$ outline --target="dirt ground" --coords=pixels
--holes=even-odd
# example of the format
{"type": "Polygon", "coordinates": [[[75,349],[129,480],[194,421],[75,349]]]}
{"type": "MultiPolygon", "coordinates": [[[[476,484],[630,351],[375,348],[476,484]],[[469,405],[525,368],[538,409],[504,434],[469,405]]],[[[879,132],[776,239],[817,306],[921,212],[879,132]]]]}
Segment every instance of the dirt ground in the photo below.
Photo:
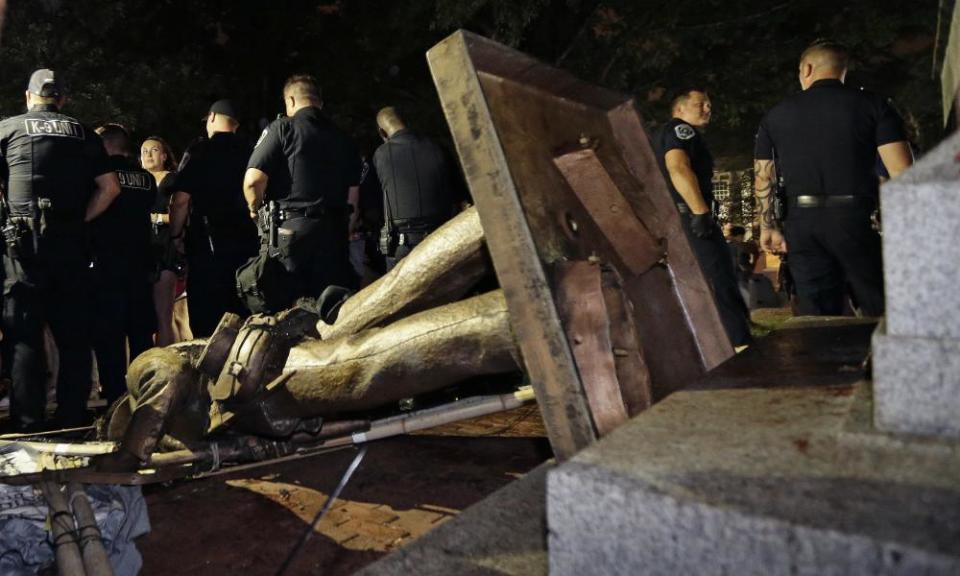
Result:
{"type": "MultiPolygon", "coordinates": [[[[285,574],[349,575],[394,549],[410,542],[551,457],[536,405],[528,405],[509,412],[369,444],[366,456],[345,489],[304,546],[294,556],[285,574]]],[[[352,448],[306,459],[200,480],[147,487],[144,491],[153,530],[136,542],[144,558],[143,575],[277,575],[357,452],[352,448]]]]}

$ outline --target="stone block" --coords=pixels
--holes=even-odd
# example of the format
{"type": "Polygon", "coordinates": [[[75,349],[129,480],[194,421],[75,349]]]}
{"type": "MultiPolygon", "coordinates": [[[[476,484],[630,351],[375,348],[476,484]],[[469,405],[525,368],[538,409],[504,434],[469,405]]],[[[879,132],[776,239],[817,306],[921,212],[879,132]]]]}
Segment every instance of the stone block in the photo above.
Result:
{"type": "Polygon", "coordinates": [[[960,268],[957,264],[957,248],[960,244],[960,145],[960,133],[956,133],[926,155],[914,166],[898,178],[884,185],[881,190],[887,326],[890,335],[960,339],[960,268]]]}
{"type": "Polygon", "coordinates": [[[547,518],[551,575],[653,574],[761,574],[765,575],[880,574],[960,574],[960,443],[880,433],[868,425],[872,395],[854,361],[853,346],[864,356],[870,344],[870,330],[849,329],[828,324],[775,332],[691,386],[672,395],[547,474],[547,518]],[[761,359],[768,364],[765,380],[753,368],[761,359]],[[836,336],[840,336],[848,351],[836,354],[836,336]],[[856,426],[848,424],[856,413],[856,426]]]}
{"type": "Polygon", "coordinates": [[[881,323],[873,337],[873,383],[876,426],[884,430],[912,434],[960,437],[960,340],[923,338],[888,334],[881,323]]]}

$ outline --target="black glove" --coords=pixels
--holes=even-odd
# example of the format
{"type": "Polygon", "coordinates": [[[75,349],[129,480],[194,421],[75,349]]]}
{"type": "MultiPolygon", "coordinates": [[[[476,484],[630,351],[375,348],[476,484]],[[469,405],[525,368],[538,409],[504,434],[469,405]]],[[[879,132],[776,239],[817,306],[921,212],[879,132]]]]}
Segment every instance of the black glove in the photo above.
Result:
{"type": "Polygon", "coordinates": [[[714,232],[716,225],[710,212],[708,212],[701,214],[691,214],[690,224],[692,233],[697,237],[704,239],[710,237],[714,232]]]}

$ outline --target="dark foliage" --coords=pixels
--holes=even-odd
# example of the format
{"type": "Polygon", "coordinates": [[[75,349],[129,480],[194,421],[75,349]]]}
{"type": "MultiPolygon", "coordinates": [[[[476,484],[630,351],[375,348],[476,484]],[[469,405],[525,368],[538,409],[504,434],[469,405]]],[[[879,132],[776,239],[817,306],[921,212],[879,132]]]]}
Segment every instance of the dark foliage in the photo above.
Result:
{"type": "Polygon", "coordinates": [[[856,65],[848,81],[885,93],[918,119],[924,146],[940,139],[939,78],[932,74],[939,9],[946,25],[954,0],[787,0],[601,0],[414,0],[391,2],[384,0],[274,0],[266,3],[214,0],[10,0],[0,50],[3,72],[0,84],[0,114],[9,115],[22,111],[23,91],[31,69],[49,66],[71,79],[71,113],[88,122],[120,121],[142,136],[155,132],[169,137],[179,149],[202,131],[198,119],[214,99],[231,96],[241,107],[245,131],[255,137],[262,123],[283,109],[279,92],[286,75],[305,71],[317,75],[324,88],[328,111],[369,150],[378,143],[372,117],[380,106],[394,104],[406,109],[413,123],[438,136],[447,134],[424,58],[424,51],[458,27],[468,28],[563,67],[592,82],[634,95],[652,125],[666,118],[666,97],[675,85],[702,81],[710,87],[716,105],[711,139],[721,155],[744,158],[750,155],[753,131],[764,110],[797,88],[796,59],[804,46],[817,37],[836,38],[852,46],[856,65]]]}

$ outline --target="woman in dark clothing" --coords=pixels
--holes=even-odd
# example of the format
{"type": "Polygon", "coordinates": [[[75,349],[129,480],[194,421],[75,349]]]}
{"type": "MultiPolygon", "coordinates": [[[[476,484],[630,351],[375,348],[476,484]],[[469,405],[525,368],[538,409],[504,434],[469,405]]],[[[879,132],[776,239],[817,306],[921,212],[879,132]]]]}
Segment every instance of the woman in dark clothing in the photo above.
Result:
{"type": "Polygon", "coordinates": [[[174,327],[174,303],[176,295],[178,260],[174,244],[169,232],[169,218],[170,186],[173,181],[177,163],[172,150],[165,140],[157,136],[151,136],[145,140],[141,146],[141,163],[144,169],[151,173],[157,182],[158,192],[151,216],[153,227],[153,240],[156,258],[156,278],[153,288],[154,303],[157,317],[157,325],[156,346],[166,346],[180,340],[174,327]]]}

